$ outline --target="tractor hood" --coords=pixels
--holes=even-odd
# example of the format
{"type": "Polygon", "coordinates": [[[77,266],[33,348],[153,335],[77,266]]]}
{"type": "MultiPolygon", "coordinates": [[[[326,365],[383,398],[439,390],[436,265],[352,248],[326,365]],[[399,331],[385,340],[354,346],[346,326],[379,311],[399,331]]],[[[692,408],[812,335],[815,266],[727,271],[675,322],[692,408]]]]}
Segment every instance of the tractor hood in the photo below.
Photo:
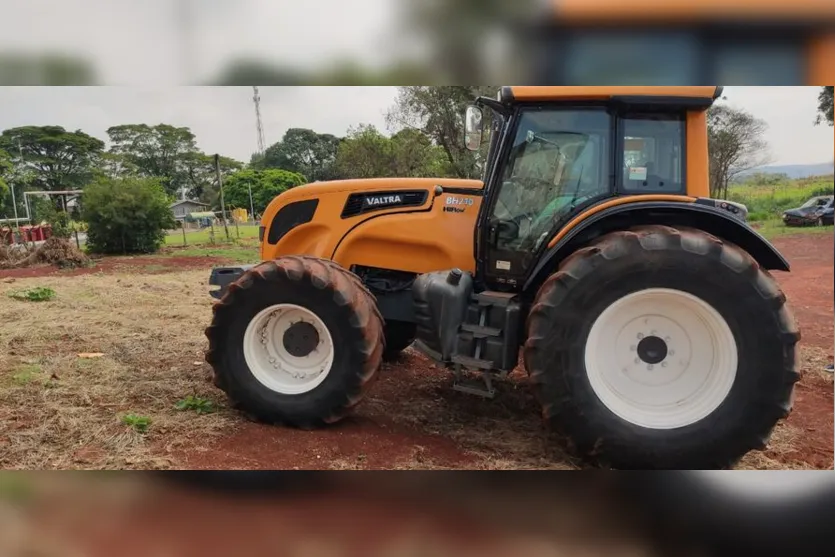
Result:
{"type": "Polygon", "coordinates": [[[483,185],[482,181],[445,178],[370,178],[364,179],[338,180],[312,183],[294,188],[283,193],[276,198],[273,203],[279,200],[284,204],[295,201],[337,194],[347,194],[359,192],[381,192],[433,188],[437,186],[449,188],[481,189],[483,185]]]}
{"type": "Polygon", "coordinates": [[[261,224],[267,224],[285,206],[308,200],[317,200],[341,211],[350,198],[355,197],[359,194],[368,194],[369,201],[381,203],[380,208],[399,205],[398,200],[402,200],[408,205],[408,197],[417,193],[422,195],[431,194],[439,187],[445,190],[480,190],[483,186],[482,181],[445,178],[374,178],[316,182],[296,187],[282,193],[273,199],[264,212],[261,224]]]}

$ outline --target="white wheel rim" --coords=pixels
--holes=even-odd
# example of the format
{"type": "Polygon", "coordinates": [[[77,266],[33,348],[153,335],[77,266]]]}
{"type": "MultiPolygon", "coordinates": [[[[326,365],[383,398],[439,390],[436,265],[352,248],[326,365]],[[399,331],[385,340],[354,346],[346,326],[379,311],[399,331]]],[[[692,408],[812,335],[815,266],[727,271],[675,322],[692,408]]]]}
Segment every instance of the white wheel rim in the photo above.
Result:
{"type": "Polygon", "coordinates": [[[268,389],[286,395],[297,395],[311,391],[322,383],[330,372],[334,359],[333,341],[330,332],[322,320],[315,314],[306,308],[291,304],[277,304],[268,307],[261,311],[251,320],[244,334],[243,345],[245,361],[254,377],[268,389]],[[285,335],[290,327],[299,322],[307,323],[315,329],[318,339],[314,349],[304,356],[292,355],[285,345],[285,335]]]}
{"type": "Polygon", "coordinates": [[[585,366],[589,382],[595,394],[612,413],[632,424],[651,429],[675,429],[699,422],[718,408],[728,395],[736,378],[738,355],[734,336],[725,320],[715,309],[698,297],[680,290],[653,288],[632,293],[614,302],[595,320],[587,340],[585,350],[585,366]],[[659,348],[655,339],[662,339],[667,352],[659,348]]]}

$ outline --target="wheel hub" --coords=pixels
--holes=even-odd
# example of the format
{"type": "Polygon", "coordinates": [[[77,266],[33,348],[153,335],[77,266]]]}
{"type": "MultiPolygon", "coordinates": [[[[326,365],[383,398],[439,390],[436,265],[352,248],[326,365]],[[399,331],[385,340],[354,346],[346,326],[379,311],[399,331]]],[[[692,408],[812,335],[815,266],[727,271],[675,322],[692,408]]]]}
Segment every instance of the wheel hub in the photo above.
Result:
{"type": "Polygon", "coordinates": [[[647,336],[640,340],[636,349],[638,357],[644,362],[652,365],[660,363],[666,359],[668,351],[667,344],[661,337],[653,336],[647,336]]]}
{"type": "Polygon", "coordinates": [[[303,321],[299,321],[290,326],[284,333],[283,338],[283,343],[285,348],[290,355],[299,358],[305,357],[315,350],[320,341],[318,332],[312,324],[303,321]]]}

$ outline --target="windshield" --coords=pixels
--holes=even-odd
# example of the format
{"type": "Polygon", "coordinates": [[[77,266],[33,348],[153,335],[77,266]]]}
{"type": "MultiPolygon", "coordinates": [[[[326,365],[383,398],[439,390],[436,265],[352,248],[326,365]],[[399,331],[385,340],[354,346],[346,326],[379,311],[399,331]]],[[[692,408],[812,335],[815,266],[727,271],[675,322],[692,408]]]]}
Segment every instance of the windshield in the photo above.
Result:
{"type": "Polygon", "coordinates": [[[500,249],[521,250],[534,249],[539,246],[555,218],[582,202],[610,191],[609,152],[610,116],[602,109],[548,109],[526,111],[522,115],[504,171],[500,191],[492,216],[505,224],[506,233],[498,239],[500,249]]]}
{"type": "Polygon", "coordinates": [[[825,197],[818,197],[807,200],[800,208],[803,209],[815,207],[823,207],[828,204],[829,198],[825,197]]]}

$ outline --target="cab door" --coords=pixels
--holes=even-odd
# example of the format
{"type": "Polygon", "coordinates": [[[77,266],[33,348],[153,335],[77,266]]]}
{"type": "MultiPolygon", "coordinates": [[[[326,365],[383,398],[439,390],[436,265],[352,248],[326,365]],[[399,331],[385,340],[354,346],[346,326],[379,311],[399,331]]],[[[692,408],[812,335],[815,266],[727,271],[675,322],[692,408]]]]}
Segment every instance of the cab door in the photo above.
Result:
{"type": "Polygon", "coordinates": [[[581,207],[612,195],[614,180],[611,144],[613,135],[612,117],[605,107],[599,106],[551,106],[522,108],[511,133],[512,142],[498,168],[490,192],[489,206],[485,208],[482,244],[483,282],[488,289],[512,290],[522,283],[536,261],[538,254],[561,222],[581,207]]]}

